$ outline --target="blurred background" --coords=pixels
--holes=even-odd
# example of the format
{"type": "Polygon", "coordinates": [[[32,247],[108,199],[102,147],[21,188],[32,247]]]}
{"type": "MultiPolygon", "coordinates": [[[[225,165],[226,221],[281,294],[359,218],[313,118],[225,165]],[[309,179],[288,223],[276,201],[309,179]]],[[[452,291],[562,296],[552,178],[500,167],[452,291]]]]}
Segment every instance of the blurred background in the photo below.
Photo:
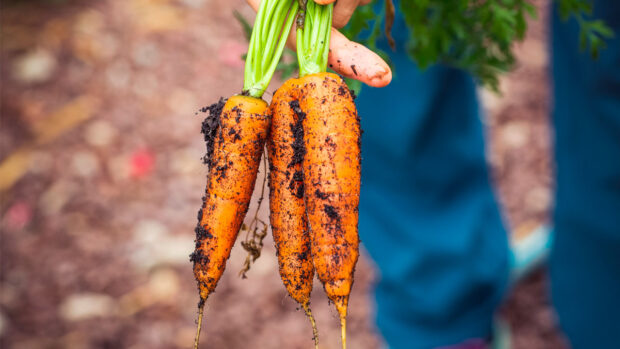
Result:
{"type": "MultiPolygon", "coordinates": [[[[1,5],[0,253],[0,346],[4,348],[189,348],[193,340],[198,296],[188,256],[192,250],[196,215],[204,189],[206,170],[200,159],[205,150],[199,128],[203,117],[197,109],[241,90],[246,43],[240,26],[233,16],[233,9],[250,19],[254,14],[242,0],[50,0],[30,1],[6,0],[1,5]]],[[[517,236],[546,221],[551,198],[550,185],[546,33],[547,1],[534,1],[541,8],[541,19],[531,24],[527,40],[517,46],[518,64],[515,71],[501,80],[502,97],[481,90],[487,115],[489,160],[508,224],[517,236]]],[[[268,237],[261,257],[243,280],[237,276],[246,255],[239,245],[234,248],[225,274],[206,307],[202,345],[214,348],[312,348],[312,334],[307,320],[280,283],[272,239],[268,237]]],[[[547,300],[545,274],[541,270],[513,290],[501,312],[511,328],[514,348],[564,348],[547,300]]],[[[371,289],[377,273],[364,253],[359,263],[350,307],[349,336],[350,348],[380,348],[382,343],[374,328],[371,289]]],[[[317,281],[312,301],[324,349],[340,346],[337,314],[328,303],[317,281]]],[[[270,99],[271,87],[264,98],[270,99]]]]}

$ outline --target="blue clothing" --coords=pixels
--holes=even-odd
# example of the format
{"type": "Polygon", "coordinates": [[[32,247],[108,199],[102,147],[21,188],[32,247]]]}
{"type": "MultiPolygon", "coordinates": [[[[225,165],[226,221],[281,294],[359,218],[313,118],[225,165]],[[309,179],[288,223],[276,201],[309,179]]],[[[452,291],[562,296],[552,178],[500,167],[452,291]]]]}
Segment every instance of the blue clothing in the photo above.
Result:
{"type": "MultiPolygon", "coordinates": [[[[408,34],[403,19],[397,17],[393,31],[397,43],[401,45],[391,56],[395,69],[394,79],[386,89],[363,88],[357,103],[364,132],[362,140],[362,182],[360,212],[360,235],[364,245],[379,268],[381,281],[376,285],[377,325],[391,349],[428,348],[454,344],[468,338],[483,338],[491,334],[492,314],[502,298],[508,279],[507,237],[491,187],[485,155],[483,131],[474,83],[470,76],[459,70],[437,66],[422,72],[416,69],[402,46],[408,34]]],[[[392,51],[382,43],[387,53],[392,51]]]]}
{"type": "MultiPolygon", "coordinates": [[[[505,292],[508,279],[508,242],[489,178],[483,142],[483,132],[474,84],[469,76],[461,71],[438,65],[421,73],[406,55],[403,45],[408,32],[402,19],[397,16],[393,31],[398,47],[394,54],[384,42],[379,43],[394,62],[395,75],[391,85],[381,89],[364,87],[357,102],[364,131],[363,138],[362,187],[360,209],[360,234],[363,244],[379,268],[380,278],[376,287],[376,324],[390,348],[424,349],[456,344],[470,338],[484,338],[490,335],[493,315],[505,292]]],[[[620,165],[620,40],[615,38],[597,62],[578,50],[578,33],[574,24],[559,23],[554,17],[553,32],[555,99],[554,118],[556,134],[557,187],[555,216],[556,240],[551,258],[552,291],[560,322],[574,348],[611,348],[614,338],[620,338],[620,165]]],[[[620,1],[595,1],[596,13],[610,23],[620,38],[620,1]]]]}
{"type": "Polygon", "coordinates": [[[593,1],[596,18],[602,19],[615,30],[616,37],[608,42],[608,48],[602,51],[599,60],[592,60],[588,52],[580,52],[578,39],[579,31],[576,21],[562,22],[555,16],[553,20],[552,63],[555,98],[553,108],[553,120],[555,128],[556,192],[554,219],[556,234],[550,258],[551,293],[561,326],[574,349],[601,348],[620,348],[620,2],[616,0],[593,1]]]}

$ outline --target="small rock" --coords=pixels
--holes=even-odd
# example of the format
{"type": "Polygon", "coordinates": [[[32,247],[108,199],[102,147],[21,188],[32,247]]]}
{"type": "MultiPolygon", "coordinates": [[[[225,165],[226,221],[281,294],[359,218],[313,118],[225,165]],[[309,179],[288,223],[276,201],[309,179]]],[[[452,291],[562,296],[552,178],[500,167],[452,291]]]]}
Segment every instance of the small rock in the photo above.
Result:
{"type": "Polygon", "coordinates": [[[188,147],[173,153],[170,160],[170,167],[173,172],[180,175],[200,175],[203,168],[203,164],[200,160],[201,156],[203,156],[202,149],[194,147],[188,147]]]}
{"type": "Polygon", "coordinates": [[[129,84],[130,80],[131,69],[128,63],[123,61],[117,61],[108,67],[105,73],[107,80],[109,86],[113,89],[122,89],[126,88],[129,84]]]}
{"type": "Polygon", "coordinates": [[[155,66],[159,63],[160,59],[160,52],[158,47],[155,43],[151,42],[144,42],[138,44],[134,49],[132,53],[132,58],[134,62],[137,66],[147,67],[151,67],[155,66]]]}
{"type": "Polygon", "coordinates": [[[60,306],[59,309],[59,315],[64,319],[68,321],[78,321],[96,317],[106,317],[114,315],[116,311],[116,303],[113,298],[105,294],[87,293],[83,293],[81,294],[73,294],[66,298],[60,306]]]}
{"type": "Polygon", "coordinates": [[[81,177],[89,178],[96,174],[99,170],[99,162],[96,156],[92,152],[88,151],[78,151],[73,154],[72,160],[72,167],[75,174],[81,177]]]}
{"type": "Polygon", "coordinates": [[[196,9],[200,8],[205,4],[205,0],[181,0],[181,3],[186,6],[191,8],[196,9]]]}
{"type": "Polygon", "coordinates": [[[137,269],[150,269],[159,265],[185,265],[189,263],[189,254],[193,247],[193,234],[175,235],[168,234],[168,228],[160,222],[155,220],[148,219],[138,222],[134,230],[134,246],[131,250],[130,258],[137,269]]]}
{"type": "Polygon", "coordinates": [[[500,129],[500,138],[502,142],[509,148],[515,149],[524,146],[528,142],[530,131],[529,125],[526,123],[518,121],[513,121],[508,123],[500,129]]]}
{"type": "Polygon", "coordinates": [[[111,144],[117,135],[117,131],[108,121],[104,120],[98,120],[91,123],[86,129],[85,134],[85,138],[86,142],[93,146],[98,147],[105,147],[111,144]]]}
{"type": "Polygon", "coordinates": [[[166,302],[176,297],[180,288],[179,286],[180,282],[176,272],[169,268],[159,269],[153,273],[149,280],[148,285],[149,292],[156,300],[166,302]]]}
{"type": "Polygon", "coordinates": [[[166,235],[168,234],[168,230],[166,226],[160,222],[155,220],[149,219],[143,219],[138,222],[135,226],[133,232],[134,239],[139,243],[148,245],[155,244],[166,235]]]}
{"type": "Polygon", "coordinates": [[[540,213],[544,212],[548,210],[551,204],[552,199],[551,196],[551,192],[549,188],[541,186],[537,186],[527,192],[525,198],[525,204],[527,208],[530,212],[540,213]]]}
{"type": "Polygon", "coordinates": [[[57,65],[56,59],[52,53],[46,50],[40,48],[31,51],[17,58],[13,67],[13,74],[15,79],[25,84],[40,83],[47,81],[51,78],[57,65]]]}
{"type": "Polygon", "coordinates": [[[58,181],[51,186],[48,190],[44,192],[39,201],[39,205],[43,213],[47,215],[53,215],[58,214],[78,190],[75,184],[67,181],[58,181]]]}

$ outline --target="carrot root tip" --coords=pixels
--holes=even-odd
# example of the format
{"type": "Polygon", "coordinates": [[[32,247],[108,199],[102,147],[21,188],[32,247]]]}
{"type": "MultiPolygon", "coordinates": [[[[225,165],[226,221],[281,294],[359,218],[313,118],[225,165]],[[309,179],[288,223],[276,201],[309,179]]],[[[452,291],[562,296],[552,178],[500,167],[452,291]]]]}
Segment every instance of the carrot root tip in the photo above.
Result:
{"type": "Polygon", "coordinates": [[[341,333],[342,345],[342,349],[346,349],[346,316],[342,316],[342,314],[340,318],[341,326],[341,333]]]}
{"type": "Polygon", "coordinates": [[[304,310],[310,321],[312,326],[313,334],[313,340],[315,345],[315,349],[318,349],[319,339],[318,330],[315,319],[314,318],[308,303],[306,303],[302,305],[304,310]]]}
{"type": "Polygon", "coordinates": [[[203,317],[205,301],[202,297],[199,305],[199,309],[197,323],[197,330],[194,343],[194,349],[198,349],[201,330],[203,317]]]}

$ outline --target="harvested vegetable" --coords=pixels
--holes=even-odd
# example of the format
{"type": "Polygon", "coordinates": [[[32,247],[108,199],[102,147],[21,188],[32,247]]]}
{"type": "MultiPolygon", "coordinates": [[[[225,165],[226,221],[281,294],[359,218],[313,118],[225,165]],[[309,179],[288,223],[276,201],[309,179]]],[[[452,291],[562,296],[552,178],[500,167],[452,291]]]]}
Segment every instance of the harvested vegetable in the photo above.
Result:
{"type": "Polygon", "coordinates": [[[303,115],[303,150],[304,195],[311,236],[312,260],[319,279],[323,284],[328,297],[335,305],[340,317],[342,338],[342,347],[346,349],[346,320],[349,296],[353,282],[353,276],[359,253],[358,219],[361,167],[360,138],[361,134],[360,123],[352,96],[344,81],[339,76],[326,72],[328,55],[333,4],[319,5],[309,0],[306,10],[304,27],[297,30],[297,52],[300,68],[299,113],[303,115]]]}
{"type": "Polygon", "coordinates": [[[215,288],[224,270],[226,261],[229,256],[246,213],[252,193],[263,148],[270,124],[270,118],[267,112],[267,103],[254,97],[238,95],[229,98],[223,107],[218,124],[212,152],[208,160],[210,170],[203,205],[199,213],[199,223],[196,229],[196,251],[190,256],[194,264],[194,271],[200,291],[201,308],[208,296],[215,288]]]}
{"type": "Polygon", "coordinates": [[[272,229],[278,250],[281,277],[291,296],[303,305],[308,302],[312,283],[312,264],[329,298],[335,305],[340,317],[343,348],[346,348],[346,319],[349,296],[353,282],[353,275],[358,256],[358,211],[360,187],[360,125],[352,95],[343,80],[337,75],[325,72],[327,67],[331,29],[332,4],[323,6],[309,0],[300,10],[297,21],[297,54],[301,78],[288,80],[276,93],[270,107],[273,115],[272,129],[269,143],[270,167],[270,191],[272,229]],[[304,236],[307,215],[310,238],[304,236]],[[311,256],[307,256],[309,242],[311,256]]]}
{"type": "Polygon", "coordinates": [[[341,319],[343,348],[346,348],[346,321],[348,301],[353,282],[353,275],[359,254],[358,219],[358,212],[360,188],[360,124],[352,97],[344,81],[334,73],[319,73],[304,77],[300,101],[301,110],[306,113],[303,121],[305,154],[303,162],[306,207],[312,240],[311,250],[314,266],[328,296],[335,305],[341,319]]]}
{"type": "Polygon", "coordinates": [[[299,105],[296,99],[299,90],[297,79],[290,79],[275,92],[270,107],[272,118],[272,126],[267,145],[269,161],[270,219],[274,241],[276,246],[280,275],[285,286],[291,297],[301,305],[311,321],[315,344],[318,349],[318,333],[315,322],[310,309],[310,297],[314,274],[314,269],[310,253],[310,238],[306,216],[306,207],[304,201],[304,173],[302,168],[303,152],[303,131],[301,123],[303,115],[295,111],[294,107],[299,105]]]}

